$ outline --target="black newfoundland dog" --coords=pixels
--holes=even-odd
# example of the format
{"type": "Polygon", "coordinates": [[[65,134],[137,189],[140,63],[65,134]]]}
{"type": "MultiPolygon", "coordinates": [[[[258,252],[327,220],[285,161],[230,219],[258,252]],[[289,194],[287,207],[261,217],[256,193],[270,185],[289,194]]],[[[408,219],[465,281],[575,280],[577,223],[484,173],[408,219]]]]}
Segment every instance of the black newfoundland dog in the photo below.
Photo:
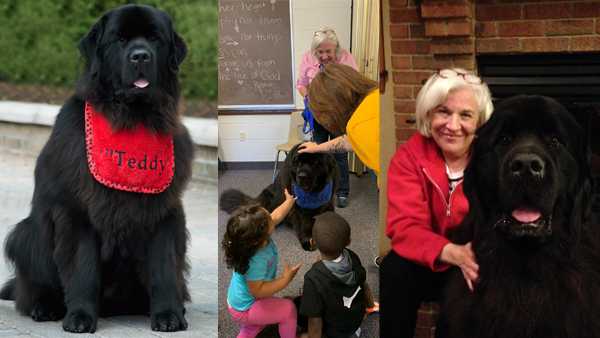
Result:
{"type": "Polygon", "coordinates": [[[311,243],[313,225],[315,216],[324,212],[334,210],[333,202],[338,182],[338,174],[336,162],[332,155],[321,153],[298,153],[299,143],[290,150],[274,182],[265,188],[256,198],[252,198],[238,190],[230,189],[223,192],[220,198],[220,209],[231,214],[237,207],[251,203],[258,203],[271,212],[285,200],[284,189],[297,198],[295,206],[283,221],[294,229],[303,249],[308,251],[316,249],[311,243]]]}
{"type": "Polygon", "coordinates": [[[177,71],[186,53],[186,45],[175,32],[168,14],[148,6],[128,5],[111,11],[102,16],[80,43],[79,48],[86,62],[85,71],[76,94],[67,101],[58,114],[51,136],[38,158],[35,171],[35,187],[30,215],[15,226],[6,241],[5,254],[15,268],[15,277],[7,282],[0,292],[0,298],[16,300],[16,309],[36,321],[63,320],[63,329],[72,332],[95,332],[99,315],[150,314],[152,330],[173,331],[186,329],[184,302],[190,299],[186,284],[186,247],[188,238],[181,198],[182,192],[190,176],[193,145],[177,114],[179,91],[177,71]]]}
{"type": "Polygon", "coordinates": [[[465,191],[470,203],[470,210],[459,233],[454,234],[455,241],[462,244],[471,241],[480,269],[480,278],[473,293],[468,290],[460,272],[455,271],[446,291],[438,329],[438,337],[469,338],[571,338],[600,337],[600,263],[597,220],[590,213],[590,187],[589,154],[582,129],[562,105],[550,98],[539,96],[517,96],[503,101],[499,104],[492,117],[478,132],[470,163],[465,174],[465,191]]]}

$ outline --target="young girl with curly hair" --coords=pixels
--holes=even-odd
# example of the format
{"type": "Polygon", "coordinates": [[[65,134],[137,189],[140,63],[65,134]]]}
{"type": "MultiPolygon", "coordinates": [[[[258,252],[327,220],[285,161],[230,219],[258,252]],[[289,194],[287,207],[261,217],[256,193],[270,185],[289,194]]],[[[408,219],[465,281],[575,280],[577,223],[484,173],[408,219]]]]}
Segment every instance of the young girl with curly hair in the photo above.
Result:
{"type": "Polygon", "coordinates": [[[296,309],[292,301],[287,299],[272,296],[286,287],[292,280],[300,268],[300,264],[291,267],[284,263],[282,275],[276,279],[278,256],[277,249],[270,237],[276,225],[280,223],[290,211],[295,202],[294,197],[285,190],[286,200],[271,213],[259,205],[251,205],[238,208],[232,215],[227,224],[227,228],[222,242],[227,266],[234,270],[228,290],[227,297],[228,309],[234,320],[240,324],[240,332],[237,337],[241,338],[254,337],[268,324],[279,323],[279,333],[282,338],[295,338],[297,318],[296,309]]]}

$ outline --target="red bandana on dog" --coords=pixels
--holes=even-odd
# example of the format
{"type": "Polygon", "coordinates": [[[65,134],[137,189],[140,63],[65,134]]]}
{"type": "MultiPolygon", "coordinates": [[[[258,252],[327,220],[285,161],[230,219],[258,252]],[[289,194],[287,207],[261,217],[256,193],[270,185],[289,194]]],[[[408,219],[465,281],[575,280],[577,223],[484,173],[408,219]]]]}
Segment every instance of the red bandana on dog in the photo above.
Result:
{"type": "Polygon", "coordinates": [[[159,193],[165,190],[170,184],[173,178],[175,168],[173,139],[171,135],[154,133],[140,124],[131,130],[113,131],[107,119],[95,110],[90,103],[86,102],[85,107],[85,120],[87,156],[89,169],[96,180],[108,187],[120,190],[142,193],[159,193]]]}

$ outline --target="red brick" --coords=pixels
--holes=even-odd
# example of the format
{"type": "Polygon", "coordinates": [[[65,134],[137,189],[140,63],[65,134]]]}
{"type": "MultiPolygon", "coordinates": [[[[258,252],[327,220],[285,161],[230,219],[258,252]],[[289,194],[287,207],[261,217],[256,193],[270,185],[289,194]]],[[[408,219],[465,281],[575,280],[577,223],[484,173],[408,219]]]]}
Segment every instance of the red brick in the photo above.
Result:
{"type": "Polygon", "coordinates": [[[394,100],[394,111],[395,113],[408,114],[414,113],[415,109],[415,100],[394,100]]]}
{"type": "Polygon", "coordinates": [[[447,68],[453,68],[454,66],[454,57],[457,55],[435,55],[433,65],[434,63],[434,69],[437,70],[447,68]]]}
{"type": "Polygon", "coordinates": [[[577,3],[574,4],[574,9],[573,16],[576,17],[600,17],[600,3],[596,1],[593,2],[577,3]]]}
{"type": "Polygon", "coordinates": [[[600,36],[587,36],[583,37],[575,37],[571,38],[571,51],[600,51],[600,36]]]}
{"type": "Polygon", "coordinates": [[[394,86],[394,95],[393,93],[394,98],[401,99],[413,98],[414,96],[413,90],[413,86],[394,86]]]}
{"type": "Polygon", "coordinates": [[[415,330],[415,334],[414,338],[434,338],[435,336],[435,328],[425,327],[416,327],[415,330]]]}
{"type": "MultiPolygon", "coordinates": [[[[413,86],[413,91],[415,99],[418,95],[423,86],[421,85],[417,85],[419,86],[413,86]]],[[[430,75],[431,77],[431,74],[430,75]]]]}
{"type": "Polygon", "coordinates": [[[599,34],[600,34],[600,20],[597,19],[596,22],[596,33],[599,34]]]}
{"type": "Polygon", "coordinates": [[[392,39],[401,39],[408,38],[408,25],[406,24],[392,24],[388,27],[390,27],[390,35],[392,39]]]}
{"type": "Polygon", "coordinates": [[[569,38],[522,38],[521,41],[521,50],[524,52],[567,52],[569,49],[569,38]]]}
{"type": "Polygon", "coordinates": [[[395,124],[396,128],[406,128],[406,129],[415,127],[414,118],[414,112],[410,113],[402,114],[398,114],[398,113],[394,115],[395,119],[395,124]]]}
{"type": "Polygon", "coordinates": [[[554,3],[552,4],[532,4],[524,6],[524,19],[556,19],[567,18],[572,17],[573,13],[573,3],[554,3]]]}
{"type": "Polygon", "coordinates": [[[406,0],[389,0],[389,4],[390,8],[405,8],[407,5],[408,1],[406,0]]]}
{"type": "Polygon", "coordinates": [[[546,21],[546,35],[573,35],[594,34],[594,19],[584,19],[580,20],[566,20],[546,21]]]}
{"type": "Polygon", "coordinates": [[[412,61],[413,69],[433,69],[433,57],[428,55],[426,56],[412,56],[412,61]]]}
{"type": "Polygon", "coordinates": [[[411,84],[420,85],[431,75],[430,72],[418,71],[393,71],[393,82],[397,84],[411,84]]]}
{"type": "Polygon", "coordinates": [[[476,49],[477,53],[485,53],[508,52],[520,52],[520,40],[513,38],[492,38],[490,39],[477,39],[476,44],[476,49]]]}
{"type": "Polygon", "coordinates": [[[408,8],[404,9],[390,9],[390,23],[394,23],[420,22],[420,18],[417,12],[417,8],[408,8]]]}
{"type": "Polygon", "coordinates": [[[477,38],[478,37],[492,37],[497,36],[497,23],[495,22],[477,22],[475,26],[475,30],[477,38]]]}
{"type": "Polygon", "coordinates": [[[515,36],[544,36],[544,21],[519,21],[517,22],[498,22],[498,36],[502,37],[515,36]]]}
{"type": "Polygon", "coordinates": [[[391,46],[392,54],[429,54],[430,49],[430,45],[428,41],[422,40],[391,40],[391,46]]]}
{"type": "Polygon", "coordinates": [[[411,24],[409,29],[410,33],[410,38],[414,39],[415,38],[424,38],[425,36],[425,26],[422,24],[411,24]]]}
{"type": "Polygon", "coordinates": [[[396,140],[399,142],[403,142],[409,139],[416,131],[416,129],[412,128],[398,128],[395,133],[396,137],[396,140]]]}
{"type": "Polygon", "coordinates": [[[466,70],[470,70],[471,71],[475,69],[475,56],[473,55],[457,55],[455,56],[454,57],[454,66],[457,67],[462,68],[466,70]]]}
{"type": "Polygon", "coordinates": [[[453,20],[448,22],[448,35],[453,36],[471,36],[473,33],[473,25],[471,21],[469,20],[453,20]]]}
{"type": "Polygon", "coordinates": [[[432,37],[447,36],[447,24],[446,20],[427,20],[425,23],[425,35],[428,37],[432,37]]]}
{"type": "Polygon", "coordinates": [[[445,38],[443,39],[435,39],[431,41],[431,52],[434,54],[468,54],[474,52],[474,40],[471,38],[445,38]]]}
{"type": "Polygon", "coordinates": [[[522,5],[482,5],[476,7],[476,16],[477,20],[484,21],[516,20],[521,19],[522,17],[522,5]]]}
{"type": "Polygon", "coordinates": [[[462,17],[471,17],[471,5],[466,1],[444,1],[440,2],[425,2],[421,4],[421,14],[423,18],[439,18],[462,17]]]}
{"type": "Polygon", "coordinates": [[[417,322],[416,326],[418,327],[422,327],[429,328],[435,327],[436,321],[437,321],[438,313],[436,312],[425,311],[419,310],[417,313],[417,322]]]}
{"type": "Polygon", "coordinates": [[[395,69],[410,69],[412,68],[410,56],[406,56],[392,55],[391,59],[392,63],[392,68],[395,69]]]}
{"type": "Polygon", "coordinates": [[[452,36],[470,36],[472,33],[472,24],[469,20],[465,19],[430,19],[425,22],[425,35],[429,37],[452,36]]]}

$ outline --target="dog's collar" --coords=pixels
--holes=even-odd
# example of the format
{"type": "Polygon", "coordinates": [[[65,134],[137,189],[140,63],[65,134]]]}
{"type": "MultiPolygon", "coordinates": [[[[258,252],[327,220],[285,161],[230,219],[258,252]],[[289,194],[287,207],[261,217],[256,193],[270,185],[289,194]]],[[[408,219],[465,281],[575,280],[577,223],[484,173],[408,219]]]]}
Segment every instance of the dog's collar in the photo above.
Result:
{"type": "Polygon", "coordinates": [[[320,192],[307,192],[301,188],[296,184],[292,184],[292,189],[293,193],[296,198],[296,204],[301,207],[307,209],[315,209],[320,207],[327,203],[331,200],[333,191],[333,185],[332,181],[329,181],[320,192]]]}
{"type": "Polygon", "coordinates": [[[100,113],[96,111],[90,103],[86,101],[84,110],[85,115],[86,149],[89,170],[94,178],[103,185],[114,189],[138,193],[155,194],[163,191],[171,184],[175,169],[173,135],[153,132],[141,124],[130,130],[113,130],[108,120],[100,113]]]}

